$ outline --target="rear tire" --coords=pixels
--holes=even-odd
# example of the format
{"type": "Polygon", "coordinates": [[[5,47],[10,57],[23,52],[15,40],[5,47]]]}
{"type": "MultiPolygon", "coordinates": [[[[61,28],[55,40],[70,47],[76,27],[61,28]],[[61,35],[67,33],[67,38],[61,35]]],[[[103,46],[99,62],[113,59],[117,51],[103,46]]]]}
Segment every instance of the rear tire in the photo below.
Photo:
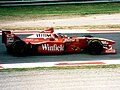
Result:
{"type": "Polygon", "coordinates": [[[6,49],[8,54],[12,54],[12,47],[11,46],[7,46],[6,49]]]}
{"type": "Polygon", "coordinates": [[[25,42],[21,40],[15,40],[17,41],[13,42],[12,46],[11,44],[12,50],[12,54],[16,56],[23,56],[27,55],[27,46],[25,42]]]}
{"type": "Polygon", "coordinates": [[[93,40],[89,41],[88,45],[87,50],[89,54],[97,55],[101,54],[101,53],[103,50],[103,45],[101,41],[99,40],[93,40]]]}

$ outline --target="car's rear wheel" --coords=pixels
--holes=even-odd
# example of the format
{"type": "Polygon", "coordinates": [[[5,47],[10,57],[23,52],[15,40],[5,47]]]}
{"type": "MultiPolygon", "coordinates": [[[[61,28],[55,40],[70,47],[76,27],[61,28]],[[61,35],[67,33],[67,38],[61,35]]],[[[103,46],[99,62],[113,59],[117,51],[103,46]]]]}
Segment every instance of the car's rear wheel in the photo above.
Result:
{"type": "Polygon", "coordinates": [[[15,40],[17,41],[13,42],[12,46],[11,44],[12,50],[12,54],[16,56],[25,56],[27,53],[27,46],[25,42],[21,40],[15,40]]]}
{"type": "Polygon", "coordinates": [[[6,49],[8,54],[12,54],[12,47],[11,46],[7,46],[6,49]]]}
{"type": "Polygon", "coordinates": [[[103,45],[101,41],[99,40],[93,40],[89,41],[87,49],[88,53],[91,54],[96,55],[101,54],[101,53],[103,50],[103,45]]]}

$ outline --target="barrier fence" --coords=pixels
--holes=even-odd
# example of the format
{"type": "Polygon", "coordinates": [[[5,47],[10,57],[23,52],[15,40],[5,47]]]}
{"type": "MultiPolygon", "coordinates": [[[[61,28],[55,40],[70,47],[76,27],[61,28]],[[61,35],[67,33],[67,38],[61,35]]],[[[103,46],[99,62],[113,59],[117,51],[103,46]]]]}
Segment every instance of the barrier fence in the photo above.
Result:
{"type": "Polygon", "coordinates": [[[85,3],[83,4],[88,3],[100,3],[115,2],[120,2],[120,0],[0,0],[0,6],[18,6],[33,5],[56,5],[60,4],[58,5],[63,4],[82,4],[85,3]]]}

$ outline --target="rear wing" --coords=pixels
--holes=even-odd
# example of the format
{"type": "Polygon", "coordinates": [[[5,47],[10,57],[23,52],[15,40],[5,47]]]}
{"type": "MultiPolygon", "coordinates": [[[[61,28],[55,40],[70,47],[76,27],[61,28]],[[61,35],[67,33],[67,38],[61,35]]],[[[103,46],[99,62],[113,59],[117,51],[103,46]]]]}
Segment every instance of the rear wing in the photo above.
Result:
{"type": "Polygon", "coordinates": [[[2,31],[2,43],[6,43],[6,38],[7,40],[6,35],[11,34],[11,31],[2,31]]]}
{"type": "Polygon", "coordinates": [[[19,37],[12,33],[10,32],[12,31],[2,31],[2,44],[3,42],[6,46],[10,46],[15,40],[21,40],[19,37]]]}

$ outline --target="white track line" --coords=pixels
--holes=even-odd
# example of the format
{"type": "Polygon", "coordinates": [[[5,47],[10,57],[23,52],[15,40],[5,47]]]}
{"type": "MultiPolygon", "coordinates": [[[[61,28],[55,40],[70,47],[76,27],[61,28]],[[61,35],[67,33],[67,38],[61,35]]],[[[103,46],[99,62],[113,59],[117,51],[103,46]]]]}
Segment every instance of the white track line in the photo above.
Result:
{"type": "MultiPolygon", "coordinates": [[[[120,33],[120,30],[116,30],[110,29],[111,30],[105,29],[95,29],[91,30],[79,29],[70,29],[72,30],[68,29],[60,29],[58,30],[54,30],[54,33],[120,33]]],[[[30,34],[37,33],[42,30],[13,30],[15,31],[11,30],[9,31],[11,31],[15,34],[30,34]]],[[[0,35],[2,35],[2,31],[0,31],[0,35]]]]}
{"type": "Polygon", "coordinates": [[[5,69],[10,68],[28,68],[43,67],[47,67],[62,66],[74,66],[89,65],[103,65],[116,64],[120,64],[120,60],[97,60],[95,61],[68,61],[54,62],[45,62],[31,63],[22,63],[8,64],[0,64],[0,69],[4,69],[3,68],[5,69]]]}

